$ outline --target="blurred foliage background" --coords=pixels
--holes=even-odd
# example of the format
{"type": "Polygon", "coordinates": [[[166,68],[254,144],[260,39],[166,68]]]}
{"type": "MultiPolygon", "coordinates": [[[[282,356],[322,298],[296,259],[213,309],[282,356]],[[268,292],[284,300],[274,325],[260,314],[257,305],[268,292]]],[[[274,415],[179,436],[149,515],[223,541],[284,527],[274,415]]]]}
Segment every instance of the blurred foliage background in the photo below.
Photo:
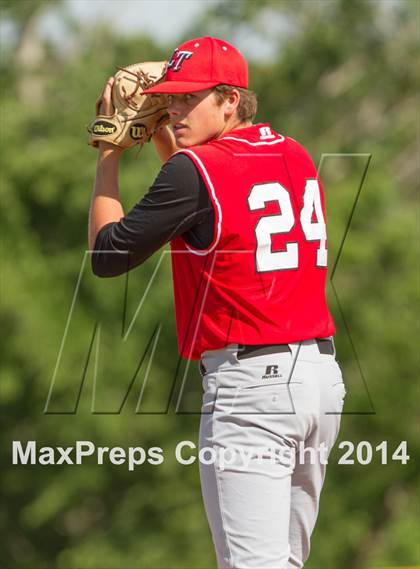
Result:
{"type": "MultiPolygon", "coordinates": [[[[95,152],[86,144],[85,125],[91,120],[94,103],[107,77],[120,65],[169,57],[174,45],[165,47],[147,35],[120,35],[111,24],[83,25],[74,19],[61,1],[1,1],[1,20],[14,32],[1,42],[1,195],[2,199],[1,342],[1,563],[3,567],[77,569],[208,569],[216,564],[201,499],[197,464],[182,467],[174,458],[174,446],[184,438],[197,443],[201,384],[196,365],[177,361],[170,269],[167,253],[159,253],[129,275],[103,281],[92,276],[84,255],[87,248],[87,217],[95,169],[95,152]],[[75,440],[90,440],[99,446],[160,446],[166,458],[160,467],[145,463],[130,473],[125,465],[97,464],[93,457],[81,465],[11,466],[11,442],[34,440],[41,446],[74,446],[75,440]],[[63,33],[63,42],[40,36],[38,22],[49,11],[55,11],[63,33]]],[[[417,414],[419,357],[418,208],[419,3],[415,1],[243,1],[211,3],[177,39],[175,45],[193,36],[216,35],[236,44],[250,60],[251,88],[259,94],[258,122],[270,122],[275,129],[302,142],[318,162],[326,191],[330,254],[329,301],[337,326],[336,345],[348,392],[339,440],[369,441],[373,447],[388,440],[388,464],[382,465],[376,450],[370,464],[338,465],[342,451],[336,446],[331,459],[307,568],[355,569],[419,564],[418,483],[415,459],[419,449],[419,426],[417,414]],[[392,453],[405,439],[410,457],[406,465],[392,458],[392,453]],[[259,56],[259,45],[269,46],[271,55],[259,56]]],[[[126,211],[145,193],[160,168],[151,144],[136,159],[133,151],[124,154],[121,169],[121,195],[126,211]]],[[[147,11],[148,2],[132,2],[147,11]]]]}

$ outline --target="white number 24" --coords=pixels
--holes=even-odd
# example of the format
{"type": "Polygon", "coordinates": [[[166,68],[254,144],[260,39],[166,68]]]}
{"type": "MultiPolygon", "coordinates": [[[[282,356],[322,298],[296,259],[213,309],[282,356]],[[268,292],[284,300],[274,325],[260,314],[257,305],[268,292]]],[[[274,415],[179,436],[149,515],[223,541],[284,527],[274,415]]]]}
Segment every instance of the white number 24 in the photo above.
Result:
{"type": "MultiPolygon", "coordinates": [[[[266,203],[272,201],[277,201],[282,214],[264,216],[260,218],[255,229],[257,244],[256,257],[257,271],[261,272],[290,269],[297,269],[299,260],[298,253],[298,242],[288,242],[284,251],[272,252],[271,235],[290,232],[295,224],[295,219],[289,192],[278,181],[261,184],[256,184],[252,189],[248,197],[249,208],[253,211],[263,209],[266,203]]],[[[300,223],[307,241],[319,241],[316,263],[317,266],[327,266],[326,231],[326,226],[322,210],[319,185],[317,179],[307,179],[303,199],[303,206],[300,212],[300,223]],[[312,221],[313,210],[317,221],[312,221]]]]}

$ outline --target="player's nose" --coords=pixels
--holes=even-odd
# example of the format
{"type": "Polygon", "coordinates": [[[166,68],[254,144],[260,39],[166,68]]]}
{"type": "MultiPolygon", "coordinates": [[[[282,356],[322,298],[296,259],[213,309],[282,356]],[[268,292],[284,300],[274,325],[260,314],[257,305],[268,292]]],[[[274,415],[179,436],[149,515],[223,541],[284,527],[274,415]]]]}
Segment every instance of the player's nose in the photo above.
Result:
{"type": "Polygon", "coordinates": [[[181,111],[181,104],[182,104],[178,97],[171,95],[173,96],[169,96],[168,107],[168,112],[171,118],[173,117],[177,117],[180,115],[181,111]]]}
{"type": "Polygon", "coordinates": [[[170,118],[175,118],[179,116],[180,114],[180,110],[178,106],[177,106],[175,102],[171,102],[168,106],[168,111],[170,118]]]}

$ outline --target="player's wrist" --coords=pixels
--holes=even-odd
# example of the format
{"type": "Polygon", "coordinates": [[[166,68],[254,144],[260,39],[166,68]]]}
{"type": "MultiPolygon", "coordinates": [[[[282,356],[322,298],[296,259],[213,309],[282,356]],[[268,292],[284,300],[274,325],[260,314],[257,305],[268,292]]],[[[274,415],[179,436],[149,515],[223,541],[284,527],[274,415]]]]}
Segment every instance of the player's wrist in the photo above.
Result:
{"type": "Polygon", "coordinates": [[[124,149],[111,143],[104,141],[99,141],[98,146],[99,153],[103,156],[107,156],[112,155],[116,157],[118,157],[123,153],[124,149]]]}
{"type": "Polygon", "coordinates": [[[171,157],[173,153],[180,149],[178,147],[176,144],[174,135],[169,125],[165,125],[157,130],[153,135],[151,139],[153,142],[158,155],[163,163],[167,161],[171,157]]]}

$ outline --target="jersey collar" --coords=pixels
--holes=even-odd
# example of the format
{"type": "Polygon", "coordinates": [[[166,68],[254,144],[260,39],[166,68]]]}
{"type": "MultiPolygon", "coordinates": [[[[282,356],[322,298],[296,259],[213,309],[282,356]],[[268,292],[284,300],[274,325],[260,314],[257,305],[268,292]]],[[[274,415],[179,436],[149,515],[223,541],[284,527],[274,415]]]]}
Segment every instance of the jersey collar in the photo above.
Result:
{"type": "Polygon", "coordinates": [[[273,141],[283,137],[276,132],[272,129],[269,123],[259,123],[243,128],[238,128],[225,133],[217,140],[227,138],[243,139],[250,142],[273,141]]]}

